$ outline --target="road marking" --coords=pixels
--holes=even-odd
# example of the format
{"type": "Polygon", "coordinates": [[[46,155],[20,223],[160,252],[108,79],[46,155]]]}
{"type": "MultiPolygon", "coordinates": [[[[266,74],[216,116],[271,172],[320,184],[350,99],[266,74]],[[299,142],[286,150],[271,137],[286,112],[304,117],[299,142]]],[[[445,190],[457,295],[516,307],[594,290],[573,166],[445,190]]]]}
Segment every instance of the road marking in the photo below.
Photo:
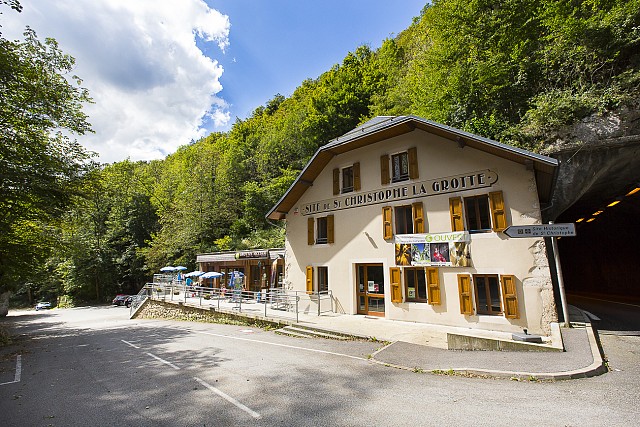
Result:
{"type": "Polygon", "coordinates": [[[0,386],[5,385],[21,382],[21,355],[17,355],[16,366],[16,370],[14,378],[14,381],[0,383],[0,386]]]}
{"type": "Polygon", "coordinates": [[[157,356],[147,352],[146,354],[163,363],[175,369],[176,370],[180,370],[181,368],[157,356]]]}
{"type": "Polygon", "coordinates": [[[261,418],[261,415],[247,407],[232,397],[223,392],[215,387],[196,377],[193,377],[195,380],[208,389],[216,394],[234,405],[244,411],[250,415],[254,418],[257,419],[261,418]]]}
{"type": "Polygon", "coordinates": [[[123,340],[121,340],[121,341],[130,346],[137,349],[140,349],[140,347],[133,344],[127,341],[123,340]]]}
{"type": "Polygon", "coordinates": [[[236,340],[245,341],[263,344],[306,351],[326,354],[338,356],[360,360],[367,361],[367,359],[361,357],[355,356],[339,353],[322,350],[308,348],[278,343],[274,343],[266,341],[259,340],[247,338],[237,337],[201,331],[192,331],[192,332],[236,340]]]}
{"type": "Polygon", "coordinates": [[[584,296],[576,294],[571,295],[580,298],[611,303],[615,304],[624,305],[635,307],[639,307],[640,309],[640,305],[636,304],[627,303],[618,301],[615,301],[597,298],[584,296]]]}

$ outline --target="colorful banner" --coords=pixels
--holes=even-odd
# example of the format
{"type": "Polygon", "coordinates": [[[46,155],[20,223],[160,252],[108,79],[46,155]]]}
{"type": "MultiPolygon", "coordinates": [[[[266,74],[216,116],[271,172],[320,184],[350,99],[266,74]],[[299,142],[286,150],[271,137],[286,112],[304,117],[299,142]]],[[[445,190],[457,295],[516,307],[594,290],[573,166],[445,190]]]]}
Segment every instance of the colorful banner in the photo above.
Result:
{"type": "Polygon", "coordinates": [[[395,235],[395,249],[396,265],[403,266],[439,266],[462,267],[472,267],[472,263],[470,253],[470,237],[468,232],[457,232],[453,233],[423,234],[395,235]]]}

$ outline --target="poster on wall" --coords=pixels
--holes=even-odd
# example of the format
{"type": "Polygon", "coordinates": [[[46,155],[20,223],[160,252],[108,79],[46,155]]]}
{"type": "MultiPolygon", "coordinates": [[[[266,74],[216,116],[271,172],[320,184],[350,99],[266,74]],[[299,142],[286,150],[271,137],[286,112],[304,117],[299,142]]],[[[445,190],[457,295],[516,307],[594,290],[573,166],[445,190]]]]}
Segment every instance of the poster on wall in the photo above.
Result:
{"type": "Polygon", "coordinates": [[[420,234],[395,235],[395,251],[396,265],[403,266],[437,266],[460,267],[472,267],[472,262],[470,252],[470,237],[468,232],[454,232],[456,233],[420,234]]]}

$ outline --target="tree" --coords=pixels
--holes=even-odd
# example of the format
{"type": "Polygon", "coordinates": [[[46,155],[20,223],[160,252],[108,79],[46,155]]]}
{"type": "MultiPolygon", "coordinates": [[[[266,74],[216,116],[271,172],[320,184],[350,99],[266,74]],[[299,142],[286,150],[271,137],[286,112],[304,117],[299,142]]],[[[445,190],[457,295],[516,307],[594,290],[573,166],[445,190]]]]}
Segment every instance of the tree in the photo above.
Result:
{"type": "MultiPolygon", "coordinates": [[[[75,61],[72,57],[63,53],[54,39],[46,39],[43,44],[32,29],[27,28],[22,42],[12,42],[0,36],[0,293],[15,288],[16,284],[24,281],[36,265],[45,258],[50,248],[49,243],[50,230],[69,205],[74,194],[78,193],[84,175],[95,166],[90,160],[91,156],[77,141],[70,139],[69,135],[81,135],[92,130],[82,109],[82,104],[91,101],[87,90],[81,87],[81,80],[75,76],[70,77],[75,61]]],[[[8,4],[12,9],[21,10],[18,1],[5,1],[1,4],[8,4]]]]}

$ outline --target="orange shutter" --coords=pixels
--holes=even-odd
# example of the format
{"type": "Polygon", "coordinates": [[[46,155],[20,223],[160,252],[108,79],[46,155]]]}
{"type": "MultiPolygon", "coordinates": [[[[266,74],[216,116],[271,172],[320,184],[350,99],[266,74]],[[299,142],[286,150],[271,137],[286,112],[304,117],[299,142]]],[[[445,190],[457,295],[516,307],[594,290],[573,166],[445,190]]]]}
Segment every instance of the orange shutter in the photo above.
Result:
{"type": "Polygon", "coordinates": [[[408,150],[409,170],[409,175],[410,179],[417,179],[419,178],[418,167],[417,152],[417,148],[413,147],[408,150]]]}
{"type": "Polygon", "coordinates": [[[460,299],[460,308],[461,314],[469,315],[473,315],[473,305],[471,287],[471,279],[470,275],[464,274],[458,274],[459,295],[460,299]]]}
{"type": "Polygon", "coordinates": [[[314,234],[314,225],[315,221],[314,218],[308,218],[307,223],[308,221],[308,245],[312,245],[315,243],[314,234]]]}
{"type": "Polygon", "coordinates": [[[450,210],[452,231],[463,231],[464,227],[462,213],[462,199],[459,197],[454,197],[449,199],[450,210]]]}
{"type": "Polygon", "coordinates": [[[506,318],[518,319],[519,315],[517,293],[515,276],[511,275],[503,275],[501,277],[504,309],[504,314],[506,318]]]}
{"type": "Polygon", "coordinates": [[[423,202],[417,202],[412,204],[413,222],[413,233],[425,233],[424,221],[423,202]]]}
{"type": "Polygon", "coordinates": [[[400,268],[396,267],[390,267],[391,296],[392,303],[402,303],[401,278],[401,273],[400,268]]]}
{"type": "Polygon", "coordinates": [[[507,227],[506,214],[504,205],[503,194],[501,190],[496,192],[489,192],[490,207],[492,212],[493,226],[493,230],[497,232],[504,231],[507,227]]]}
{"type": "Polygon", "coordinates": [[[333,195],[337,195],[340,194],[340,171],[338,168],[334,168],[336,169],[333,169],[333,195]]]}
{"type": "Polygon", "coordinates": [[[307,266],[306,269],[306,290],[307,294],[312,294],[313,292],[313,267],[311,266],[307,266]]]}
{"type": "Polygon", "coordinates": [[[393,238],[392,217],[392,207],[383,207],[383,237],[385,240],[389,240],[393,238]]]}
{"type": "Polygon", "coordinates": [[[387,155],[383,155],[380,157],[381,175],[381,183],[382,185],[386,185],[390,183],[389,162],[389,156],[387,155]]]}
{"type": "Polygon", "coordinates": [[[357,162],[353,164],[353,169],[354,191],[358,191],[361,189],[360,174],[360,166],[359,162],[357,162]]]}
{"type": "Polygon", "coordinates": [[[441,303],[440,285],[439,278],[439,272],[438,268],[432,267],[427,267],[426,270],[427,281],[428,295],[428,303],[432,305],[440,305],[441,303]]]}
{"type": "Polygon", "coordinates": [[[328,215],[327,218],[327,243],[334,243],[334,215],[328,215]]]}

